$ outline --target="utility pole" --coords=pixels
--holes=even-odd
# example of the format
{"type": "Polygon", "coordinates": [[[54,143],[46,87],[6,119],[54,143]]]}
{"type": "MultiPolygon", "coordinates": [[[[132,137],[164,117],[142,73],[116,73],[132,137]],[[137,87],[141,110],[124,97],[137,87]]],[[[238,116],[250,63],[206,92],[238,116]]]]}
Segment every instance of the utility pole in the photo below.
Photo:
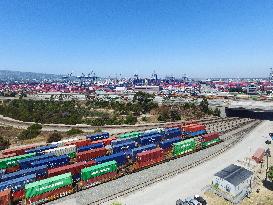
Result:
{"type": "MultiPolygon", "coordinates": [[[[266,175],[265,181],[266,180],[267,182],[268,172],[268,158],[272,156],[271,155],[269,147],[268,147],[266,151],[265,150],[265,155],[267,160],[266,175]]],[[[269,146],[271,143],[271,141],[267,140],[264,142],[269,146]]]]}

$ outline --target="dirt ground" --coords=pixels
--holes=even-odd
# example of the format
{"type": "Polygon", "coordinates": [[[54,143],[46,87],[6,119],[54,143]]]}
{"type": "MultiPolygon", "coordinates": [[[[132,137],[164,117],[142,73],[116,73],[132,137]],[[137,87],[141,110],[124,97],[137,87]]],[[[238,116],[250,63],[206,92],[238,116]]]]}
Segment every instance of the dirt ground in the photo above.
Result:
{"type": "MultiPolygon", "coordinates": [[[[257,185],[253,188],[252,193],[251,193],[249,198],[245,198],[240,204],[241,205],[273,205],[273,191],[268,189],[264,187],[262,181],[265,178],[266,164],[265,162],[263,168],[259,168],[255,171],[255,175],[257,178],[256,183],[257,181],[257,185]],[[257,189],[259,189],[259,192],[257,192],[257,189]]],[[[208,192],[204,193],[204,197],[207,201],[209,205],[233,205],[230,202],[212,193],[208,192]]],[[[269,159],[269,166],[273,166],[273,144],[272,143],[269,147],[271,152],[271,157],[269,159]]]]}

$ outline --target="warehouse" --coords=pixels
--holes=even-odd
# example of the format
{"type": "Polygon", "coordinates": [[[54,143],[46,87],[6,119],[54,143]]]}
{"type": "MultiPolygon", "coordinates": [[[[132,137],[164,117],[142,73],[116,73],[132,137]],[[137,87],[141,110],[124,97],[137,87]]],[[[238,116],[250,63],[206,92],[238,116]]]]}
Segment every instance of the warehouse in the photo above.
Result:
{"type": "Polygon", "coordinates": [[[250,191],[253,178],[253,172],[250,171],[242,167],[232,164],[217,173],[216,173],[213,178],[212,183],[217,189],[222,191],[222,192],[226,193],[230,196],[234,197],[241,196],[243,197],[247,195],[250,191]]]}

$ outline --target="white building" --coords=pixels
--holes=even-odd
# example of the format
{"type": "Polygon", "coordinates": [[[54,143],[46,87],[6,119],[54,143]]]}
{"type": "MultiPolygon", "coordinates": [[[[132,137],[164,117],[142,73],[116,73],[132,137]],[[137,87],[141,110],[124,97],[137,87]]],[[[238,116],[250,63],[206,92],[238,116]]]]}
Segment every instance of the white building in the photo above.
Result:
{"type": "Polygon", "coordinates": [[[213,186],[220,190],[228,196],[235,197],[241,196],[242,198],[246,196],[251,190],[251,186],[253,178],[253,172],[250,171],[244,168],[237,165],[232,164],[217,173],[216,173],[213,178],[212,183],[213,186]]]}
{"type": "Polygon", "coordinates": [[[253,95],[257,94],[258,90],[258,86],[254,84],[249,84],[247,87],[247,94],[252,95],[253,95]]]}

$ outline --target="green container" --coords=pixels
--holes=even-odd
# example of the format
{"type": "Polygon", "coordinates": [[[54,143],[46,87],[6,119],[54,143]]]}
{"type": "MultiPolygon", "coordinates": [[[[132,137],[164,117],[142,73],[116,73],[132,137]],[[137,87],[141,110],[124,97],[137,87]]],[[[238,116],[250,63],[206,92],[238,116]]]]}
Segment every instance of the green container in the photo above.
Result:
{"type": "Polygon", "coordinates": [[[193,139],[189,139],[176,143],[173,144],[173,156],[178,156],[195,150],[196,148],[196,141],[193,139]]]}
{"type": "Polygon", "coordinates": [[[70,185],[72,185],[72,177],[71,173],[67,173],[65,174],[59,175],[42,180],[30,183],[25,185],[25,195],[27,199],[31,198],[35,196],[43,194],[57,189],[63,187],[70,185]]]}
{"type": "Polygon", "coordinates": [[[113,160],[113,161],[106,162],[104,163],[89,167],[85,168],[81,170],[81,178],[83,181],[87,181],[89,179],[93,178],[109,173],[117,171],[117,162],[113,160]]]}
{"type": "Polygon", "coordinates": [[[141,132],[132,132],[128,133],[125,133],[118,136],[118,138],[122,139],[129,138],[136,138],[141,134],[143,133],[141,132]]]}
{"type": "Polygon", "coordinates": [[[20,155],[12,157],[1,159],[0,160],[0,169],[5,169],[11,167],[16,166],[18,165],[18,161],[23,159],[30,158],[36,155],[36,153],[30,153],[28,154],[20,155]]]}
{"type": "Polygon", "coordinates": [[[202,142],[201,144],[202,148],[205,148],[211,145],[219,142],[220,140],[221,139],[218,138],[214,139],[210,141],[206,142],[202,142]]]}
{"type": "Polygon", "coordinates": [[[76,157],[76,153],[74,152],[70,153],[67,155],[71,158],[75,158],[76,157]]]}

